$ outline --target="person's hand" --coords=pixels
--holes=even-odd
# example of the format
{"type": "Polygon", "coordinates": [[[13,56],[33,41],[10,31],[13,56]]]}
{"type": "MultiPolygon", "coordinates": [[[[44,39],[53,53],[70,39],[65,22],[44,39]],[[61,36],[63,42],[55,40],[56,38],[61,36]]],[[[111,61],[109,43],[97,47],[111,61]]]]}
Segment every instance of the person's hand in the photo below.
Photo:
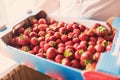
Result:
{"type": "Polygon", "coordinates": [[[108,26],[106,26],[108,30],[112,30],[113,27],[112,26],[113,20],[114,22],[114,17],[109,18],[106,22],[106,25],[108,26]]]}

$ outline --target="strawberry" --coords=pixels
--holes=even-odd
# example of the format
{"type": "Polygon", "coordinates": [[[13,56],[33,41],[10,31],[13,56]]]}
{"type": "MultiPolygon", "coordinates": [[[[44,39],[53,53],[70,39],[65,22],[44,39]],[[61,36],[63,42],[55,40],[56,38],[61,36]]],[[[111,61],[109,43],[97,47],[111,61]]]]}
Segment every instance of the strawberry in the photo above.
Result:
{"type": "Polygon", "coordinates": [[[51,59],[55,57],[57,53],[56,49],[52,47],[51,47],[47,49],[46,53],[46,57],[49,59],[51,59]]]}
{"type": "Polygon", "coordinates": [[[41,48],[44,48],[44,45],[48,43],[45,41],[41,41],[39,45],[41,48]]]}
{"type": "Polygon", "coordinates": [[[66,49],[64,52],[63,56],[70,59],[74,59],[73,58],[74,54],[73,56],[74,51],[71,49],[66,49]]]}
{"type": "Polygon", "coordinates": [[[79,25],[80,32],[81,30],[83,32],[86,28],[84,25],[80,24],[79,25]]]}
{"type": "Polygon", "coordinates": [[[96,28],[95,31],[96,35],[100,37],[102,37],[106,35],[107,33],[108,35],[108,29],[102,26],[100,26],[96,28]]]}
{"type": "Polygon", "coordinates": [[[81,54],[85,53],[84,52],[81,48],[80,50],[77,50],[74,54],[75,59],[76,59],[80,60],[81,54]]]}
{"type": "Polygon", "coordinates": [[[45,58],[45,57],[44,53],[40,52],[37,54],[36,55],[40,57],[45,58]]]}
{"type": "Polygon", "coordinates": [[[48,44],[53,47],[57,47],[55,46],[57,45],[55,41],[50,41],[48,44]]]}
{"type": "Polygon", "coordinates": [[[96,62],[91,62],[93,63],[90,63],[86,65],[86,70],[94,70],[96,66],[96,62]]]}
{"type": "Polygon", "coordinates": [[[12,46],[16,46],[17,44],[17,37],[14,37],[10,39],[9,44],[12,46]]]}
{"type": "Polygon", "coordinates": [[[38,24],[47,24],[47,22],[44,18],[40,18],[38,21],[38,24]]]}
{"type": "Polygon", "coordinates": [[[63,58],[62,61],[61,65],[62,64],[67,66],[71,66],[71,61],[67,58],[63,58]]]}
{"type": "Polygon", "coordinates": [[[18,27],[17,33],[20,34],[24,32],[26,30],[22,27],[20,27],[19,29],[18,27]]]}
{"type": "Polygon", "coordinates": [[[30,43],[33,45],[38,45],[39,43],[39,42],[37,37],[33,37],[30,39],[30,43]]]}
{"type": "Polygon", "coordinates": [[[38,34],[38,36],[45,36],[46,32],[45,34],[45,31],[39,31],[38,34]]]}
{"type": "Polygon", "coordinates": [[[22,50],[26,52],[29,52],[30,50],[29,46],[25,45],[21,47],[21,51],[22,50]]]}
{"type": "Polygon", "coordinates": [[[39,32],[38,25],[38,24],[34,25],[33,26],[33,32],[38,33],[39,32]]]}
{"type": "Polygon", "coordinates": [[[54,19],[50,19],[50,22],[48,23],[53,24],[57,23],[54,19]]]}
{"type": "Polygon", "coordinates": [[[78,60],[74,59],[71,61],[71,66],[74,68],[78,68],[76,69],[80,68],[80,64],[78,60]]]}
{"type": "Polygon", "coordinates": [[[38,22],[38,20],[34,17],[33,16],[30,20],[30,24],[32,24],[32,25],[38,22]]]}
{"type": "Polygon", "coordinates": [[[35,32],[30,32],[29,35],[29,37],[37,37],[39,35],[35,32]]]}
{"type": "Polygon", "coordinates": [[[17,36],[18,44],[21,45],[28,45],[30,42],[30,38],[26,35],[23,34],[21,35],[18,37],[17,36]]]}
{"type": "Polygon", "coordinates": [[[25,29],[24,33],[25,35],[29,35],[31,33],[32,29],[33,28],[29,27],[25,29]]]}
{"type": "Polygon", "coordinates": [[[61,63],[63,58],[64,58],[63,55],[58,54],[57,56],[56,54],[55,60],[57,63],[61,63]]]}
{"type": "Polygon", "coordinates": [[[33,53],[33,54],[37,54],[39,50],[39,46],[38,45],[36,46],[32,49],[33,53]]]}
{"type": "Polygon", "coordinates": [[[46,31],[46,30],[48,26],[47,24],[39,24],[38,27],[38,29],[42,31],[46,31]]]}
{"type": "Polygon", "coordinates": [[[99,23],[95,23],[92,27],[91,29],[95,29],[100,26],[102,25],[99,23]]]}

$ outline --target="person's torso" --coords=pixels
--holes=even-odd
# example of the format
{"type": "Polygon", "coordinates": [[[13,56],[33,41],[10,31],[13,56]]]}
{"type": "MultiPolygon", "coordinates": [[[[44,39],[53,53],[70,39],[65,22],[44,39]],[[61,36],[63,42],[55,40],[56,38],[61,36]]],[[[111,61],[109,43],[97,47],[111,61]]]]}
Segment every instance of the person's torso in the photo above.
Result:
{"type": "Polygon", "coordinates": [[[120,0],[60,0],[60,12],[61,16],[76,17],[82,18],[93,19],[102,20],[106,20],[111,17],[115,16],[116,17],[120,17],[120,13],[119,9],[120,10],[119,6],[120,4],[120,0]]]}

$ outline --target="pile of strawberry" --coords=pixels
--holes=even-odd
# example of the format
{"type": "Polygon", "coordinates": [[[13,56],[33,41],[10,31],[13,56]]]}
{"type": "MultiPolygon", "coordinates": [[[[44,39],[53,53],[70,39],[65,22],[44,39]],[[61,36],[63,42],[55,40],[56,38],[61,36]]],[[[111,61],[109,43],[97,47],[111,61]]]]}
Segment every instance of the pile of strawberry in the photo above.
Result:
{"type": "Polygon", "coordinates": [[[15,47],[31,54],[44,58],[48,59],[61,64],[79,69],[85,70],[88,69],[94,69],[99,58],[101,54],[102,53],[110,50],[112,46],[112,42],[116,32],[116,30],[114,29],[107,23],[106,27],[98,23],[96,23],[91,27],[93,28],[89,29],[85,26],[81,24],[79,24],[75,22],[72,23],[58,22],[52,19],[48,20],[41,18],[38,20],[35,18],[33,18],[30,22],[30,26],[25,27],[21,26],[20,28],[16,30],[9,42],[11,46],[15,47]]]}

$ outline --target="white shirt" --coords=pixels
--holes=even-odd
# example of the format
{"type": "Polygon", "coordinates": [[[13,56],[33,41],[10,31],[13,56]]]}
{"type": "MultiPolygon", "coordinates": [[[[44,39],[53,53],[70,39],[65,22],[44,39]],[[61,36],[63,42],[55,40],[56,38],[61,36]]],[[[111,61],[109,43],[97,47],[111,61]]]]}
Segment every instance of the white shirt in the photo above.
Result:
{"type": "Polygon", "coordinates": [[[119,4],[120,6],[120,0],[21,0],[22,1],[16,0],[5,0],[0,3],[1,4],[0,15],[0,22],[5,23],[6,23],[6,21],[11,24],[12,24],[17,20],[18,20],[26,14],[26,11],[30,9],[42,9],[46,11],[48,13],[53,13],[51,14],[55,13],[57,15],[69,17],[76,17],[90,19],[102,20],[106,20],[110,18],[111,17],[120,17],[120,9],[119,4]],[[4,6],[3,3],[3,2],[5,2],[4,6]],[[3,7],[6,6],[5,8],[3,7]],[[27,2],[29,1],[29,3],[27,2]],[[8,22],[7,20],[8,18],[8,22]]]}
{"type": "Polygon", "coordinates": [[[61,16],[68,16],[84,18],[91,19],[102,20],[106,20],[110,18],[111,17],[120,17],[120,6],[119,8],[120,4],[120,0],[60,0],[60,12],[61,16]]]}
{"type": "Polygon", "coordinates": [[[106,20],[110,18],[111,17],[120,17],[120,0],[41,0],[41,2],[39,2],[43,5],[39,5],[39,8],[43,8],[43,9],[48,11],[46,12],[50,12],[50,13],[54,11],[59,10],[59,14],[60,16],[75,17],[84,18],[91,19],[102,20],[106,20]]]}

